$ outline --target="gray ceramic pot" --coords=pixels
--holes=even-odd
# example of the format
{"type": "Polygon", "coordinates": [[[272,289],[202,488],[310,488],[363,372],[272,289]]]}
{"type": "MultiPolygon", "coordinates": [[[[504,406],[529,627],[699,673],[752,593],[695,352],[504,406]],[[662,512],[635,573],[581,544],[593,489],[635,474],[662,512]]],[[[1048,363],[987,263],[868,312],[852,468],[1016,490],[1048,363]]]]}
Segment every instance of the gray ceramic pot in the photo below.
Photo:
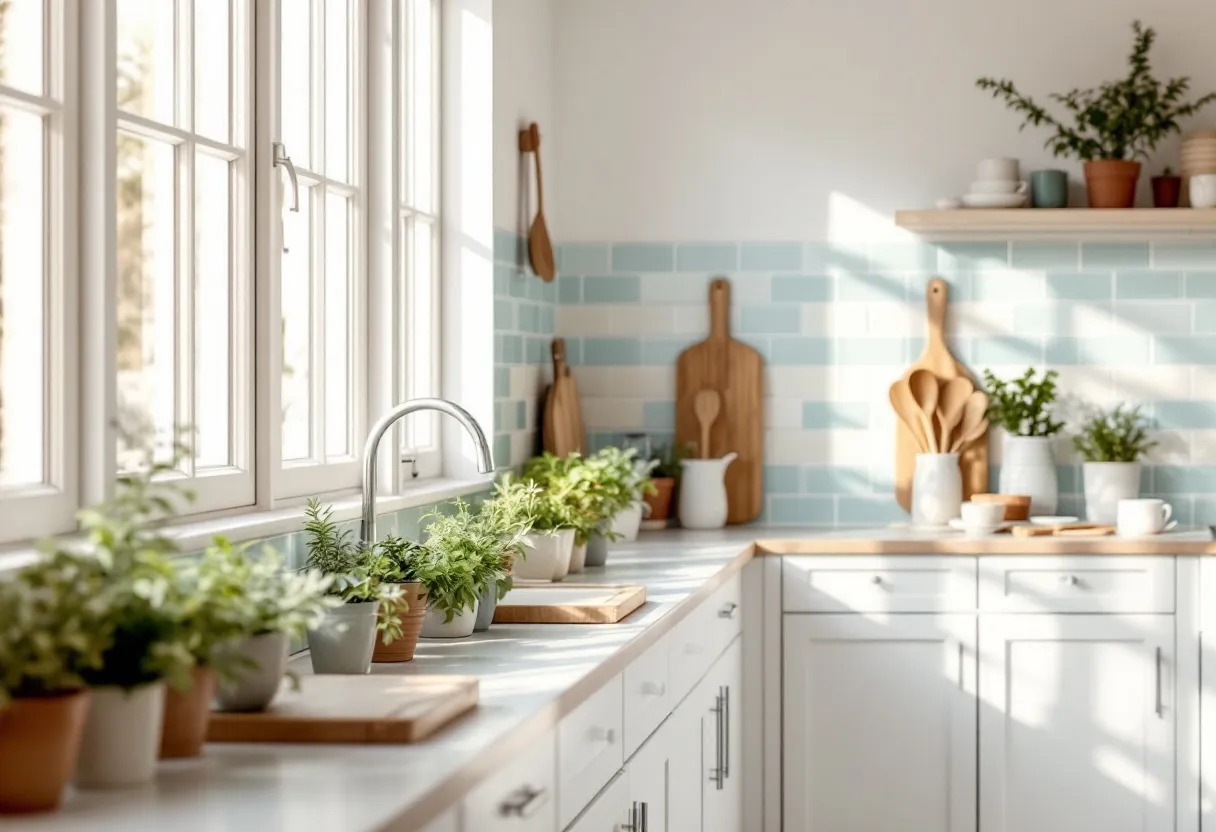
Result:
{"type": "Polygon", "coordinates": [[[490,628],[498,602],[496,585],[492,585],[481,594],[478,603],[476,621],[473,632],[483,632],[490,628]]]}
{"type": "Polygon", "coordinates": [[[220,649],[225,658],[231,657],[243,660],[235,672],[236,678],[230,682],[218,682],[215,698],[217,709],[223,711],[260,711],[269,707],[276,695],[286,671],[288,660],[288,636],[283,633],[268,633],[249,638],[220,649]]]}
{"type": "Polygon", "coordinates": [[[319,627],[308,630],[308,641],[313,669],[317,674],[346,674],[359,675],[369,673],[374,649],[379,601],[373,602],[349,603],[328,612],[319,627]]]}
{"type": "Polygon", "coordinates": [[[608,557],[608,541],[606,537],[598,531],[591,533],[586,549],[584,567],[596,567],[605,565],[608,557]]]}

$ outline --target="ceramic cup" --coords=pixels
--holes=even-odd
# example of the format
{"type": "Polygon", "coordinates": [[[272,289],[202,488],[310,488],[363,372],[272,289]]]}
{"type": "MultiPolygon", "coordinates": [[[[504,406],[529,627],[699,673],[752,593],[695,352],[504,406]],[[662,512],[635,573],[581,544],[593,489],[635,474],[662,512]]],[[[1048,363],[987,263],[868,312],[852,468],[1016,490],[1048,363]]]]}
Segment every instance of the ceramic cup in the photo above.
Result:
{"type": "Polygon", "coordinates": [[[1216,174],[1203,174],[1192,176],[1189,181],[1189,198],[1192,208],[1216,208],[1216,174]]]}
{"type": "Polygon", "coordinates": [[[961,503],[961,521],[965,531],[990,531],[995,529],[1004,521],[1005,507],[1003,503],[985,502],[968,502],[961,503]]]}
{"type": "Polygon", "coordinates": [[[974,194],[1026,194],[1029,187],[1028,183],[1024,181],[1009,181],[1000,180],[996,181],[977,181],[972,183],[969,193],[974,194]]]}
{"type": "Polygon", "coordinates": [[[983,182],[1018,182],[1020,178],[1018,160],[1013,158],[990,158],[978,162],[976,179],[983,182]]]}
{"type": "Polygon", "coordinates": [[[1031,198],[1032,206],[1038,208],[1065,208],[1068,204],[1068,177],[1066,172],[1062,170],[1050,169],[1046,170],[1034,171],[1031,175],[1031,198]]]}
{"type": "Polygon", "coordinates": [[[1124,537],[1137,537],[1159,533],[1174,525],[1169,522],[1172,515],[1172,507],[1161,499],[1144,498],[1142,499],[1126,499],[1118,501],[1116,526],[1118,535],[1124,537]]]}

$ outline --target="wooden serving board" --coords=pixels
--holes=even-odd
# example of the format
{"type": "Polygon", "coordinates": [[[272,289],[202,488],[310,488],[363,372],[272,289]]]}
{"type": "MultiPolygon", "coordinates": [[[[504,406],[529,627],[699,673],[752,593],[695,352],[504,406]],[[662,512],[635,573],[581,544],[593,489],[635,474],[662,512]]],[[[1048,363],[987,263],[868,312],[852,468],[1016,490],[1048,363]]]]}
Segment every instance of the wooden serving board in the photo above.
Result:
{"type": "Polygon", "coordinates": [[[494,623],[517,623],[610,624],[617,623],[642,605],[646,599],[645,587],[637,585],[603,585],[537,582],[517,582],[514,588],[499,602],[494,615],[494,623]]]}
{"type": "Polygon", "coordinates": [[[1112,525],[1089,523],[1070,523],[1051,526],[1019,525],[1011,527],[1010,532],[1014,537],[1071,536],[1081,536],[1085,537],[1113,535],[1116,531],[1116,527],[1112,525]]]}
{"type": "Polygon", "coordinates": [[[554,380],[547,393],[544,409],[542,431],[544,449],[558,456],[564,457],[576,452],[581,453],[586,450],[586,437],[577,387],[565,357],[565,343],[563,338],[555,338],[552,343],[552,351],[554,380]]]}
{"type": "Polygon", "coordinates": [[[470,676],[405,676],[384,674],[363,676],[315,675],[302,676],[300,691],[292,691],[286,682],[272,706],[265,712],[237,713],[212,713],[207,740],[213,742],[370,743],[413,743],[424,739],[477,705],[479,694],[478,679],[470,676]]]}
{"type": "MultiPolygon", "coordinates": [[[[755,349],[731,338],[729,332],[730,282],[719,277],[710,284],[709,297],[711,327],[708,339],[687,349],[679,356],[677,368],[675,439],[678,444],[699,444],[700,428],[694,410],[694,400],[699,390],[712,389],[721,395],[721,410],[710,431],[709,458],[720,458],[733,451],[739,456],[727,469],[725,481],[728,498],[728,524],[747,523],[760,515],[763,499],[763,360],[755,349]]],[[[696,456],[705,456],[698,447],[696,456]]]]}
{"type": "MultiPolygon", "coordinates": [[[[944,328],[948,297],[948,286],[944,280],[937,277],[928,283],[926,294],[928,315],[926,345],[920,357],[904,374],[905,379],[917,369],[929,369],[942,382],[961,376],[971,377],[965,367],[953,357],[945,341],[944,328]]],[[[918,446],[914,437],[902,420],[896,418],[895,490],[898,503],[907,511],[911,511],[912,495],[912,483],[918,446]]],[[[988,492],[989,462],[988,435],[986,431],[960,458],[963,486],[963,499],[968,500],[973,493],[988,492]]]]}

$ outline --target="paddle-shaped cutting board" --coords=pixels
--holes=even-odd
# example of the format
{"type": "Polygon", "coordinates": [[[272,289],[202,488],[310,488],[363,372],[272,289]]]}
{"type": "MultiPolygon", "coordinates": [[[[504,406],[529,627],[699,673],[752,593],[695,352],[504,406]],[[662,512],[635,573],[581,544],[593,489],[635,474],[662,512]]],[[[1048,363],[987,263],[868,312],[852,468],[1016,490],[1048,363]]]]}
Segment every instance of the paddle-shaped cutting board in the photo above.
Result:
{"type": "Polygon", "coordinates": [[[539,582],[534,584],[519,583],[498,603],[494,618],[494,623],[529,623],[610,624],[618,622],[642,605],[646,598],[645,587],[638,585],[604,585],[539,582]]]}
{"type": "Polygon", "coordinates": [[[566,361],[564,338],[555,338],[552,343],[552,351],[554,380],[548,391],[545,404],[542,429],[544,450],[563,457],[575,452],[584,453],[586,445],[586,436],[576,382],[566,361]]]}
{"type": "Polygon", "coordinates": [[[300,678],[300,691],[292,691],[286,682],[268,711],[248,713],[213,713],[208,727],[208,742],[385,743],[414,743],[426,738],[448,723],[477,705],[480,686],[475,676],[409,676],[384,674],[363,676],[309,675],[300,678]]]}
{"type": "Polygon", "coordinates": [[[763,430],[763,360],[755,349],[731,338],[729,330],[730,302],[730,282],[719,277],[709,286],[710,338],[687,349],[679,356],[677,367],[676,406],[676,440],[680,445],[700,442],[700,426],[695,414],[694,401],[699,390],[710,389],[719,392],[721,403],[719,415],[711,427],[709,457],[720,458],[733,451],[739,456],[727,469],[725,482],[728,498],[728,524],[749,522],[759,516],[762,508],[763,430]]]}
{"type": "MultiPolygon", "coordinates": [[[[953,357],[945,341],[944,331],[948,297],[948,285],[938,277],[928,283],[926,294],[928,319],[926,345],[920,357],[904,374],[905,379],[917,369],[927,369],[934,373],[941,382],[960,376],[970,376],[965,367],[953,357]]],[[[912,483],[918,444],[902,420],[896,419],[895,489],[897,501],[907,512],[911,509],[912,483]]],[[[988,491],[988,438],[986,432],[960,457],[963,485],[963,500],[969,499],[972,493],[984,493],[988,491]]]]}

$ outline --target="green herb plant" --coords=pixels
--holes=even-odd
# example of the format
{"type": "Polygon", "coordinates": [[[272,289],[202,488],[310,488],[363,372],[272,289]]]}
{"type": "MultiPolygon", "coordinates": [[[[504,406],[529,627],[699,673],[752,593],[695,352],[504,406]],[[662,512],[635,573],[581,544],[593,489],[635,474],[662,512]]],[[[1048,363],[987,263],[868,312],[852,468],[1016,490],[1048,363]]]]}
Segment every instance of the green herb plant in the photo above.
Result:
{"type": "Polygon", "coordinates": [[[1147,419],[1141,415],[1139,407],[1130,408],[1120,405],[1112,410],[1095,414],[1083,424],[1079,435],[1073,438],[1074,447],[1086,462],[1136,462],[1159,443],[1149,439],[1147,431],[1148,425],[1147,419]]]}
{"type": "Polygon", "coordinates": [[[652,458],[655,464],[650,473],[653,478],[670,478],[678,481],[682,472],[682,462],[691,456],[694,447],[690,444],[680,445],[673,442],[658,446],[652,458]]]}
{"type": "Polygon", "coordinates": [[[1021,377],[1007,381],[1000,380],[987,368],[984,372],[984,386],[989,397],[988,419],[1002,427],[1010,435],[1029,437],[1045,437],[1057,434],[1063,428],[1063,423],[1052,419],[1052,412],[1057,396],[1056,380],[1059,374],[1053,370],[1044,371],[1041,378],[1036,378],[1036,371],[1029,367],[1021,377]]]}
{"type": "Polygon", "coordinates": [[[475,510],[465,500],[455,499],[450,513],[437,509],[423,517],[426,538],[421,551],[414,557],[414,572],[427,590],[428,605],[444,613],[444,622],[450,622],[457,614],[474,609],[478,599],[487,589],[494,588],[499,599],[511,588],[510,571],[514,558],[522,555],[522,540],[527,530],[526,526],[516,525],[507,531],[497,522],[495,510],[475,510]]]}

